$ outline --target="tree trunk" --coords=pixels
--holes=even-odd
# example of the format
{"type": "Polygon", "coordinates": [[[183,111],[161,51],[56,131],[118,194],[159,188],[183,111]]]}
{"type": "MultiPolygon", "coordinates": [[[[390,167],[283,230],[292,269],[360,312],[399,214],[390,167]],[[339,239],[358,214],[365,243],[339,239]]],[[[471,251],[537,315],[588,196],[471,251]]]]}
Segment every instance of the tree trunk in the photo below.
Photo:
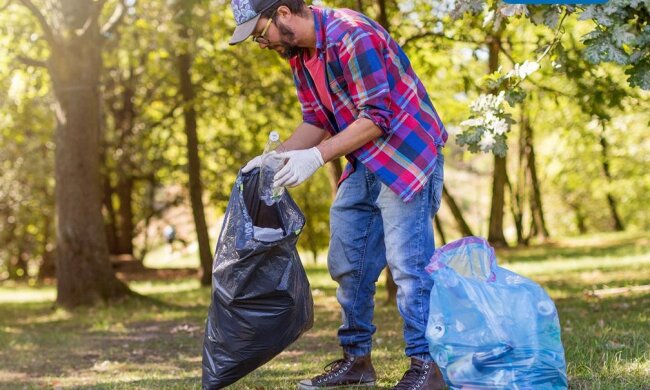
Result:
{"type": "Polygon", "coordinates": [[[586,222],[586,217],[584,212],[581,207],[577,204],[570,204],[570,206],[573,210],[575,214],[576,227],[581,235],[586,234],[588,230],[587,231],[586,222]]]}
{"type": "Polygon", "coordinates": [[[326,164],[326,169],[328,177],[331,190],[332,200],[336,197],[338,186],[338,182],[343,172],[341,160],[337,158],[326,164]]]}
{"type": "Polygon", "coordinates": [[[57,303],[65,307],[73,307],[121,297],[129,293],[128,287],[116,278],[110,263],[101,209],[101,187],[99,171],[100,106],[99,77],[101,70],[101,37],[98,22],[97,3],[79,0],[60,1],[60,13],[55,13],[59,19],[55,24],[60,34],[51,44],[51,55],[48,64],[56,98],[57,127],[55,132],[56,146],[55,160],[57,228],[56,272],[57,276],[57,303]]]}
{"type": "Polygon", "coordinates": [[[388,266],[385,268],[386,272],[386,291],[387,289],[386,304],[391,303],[396,301],[397,290],[397,286],[395,282],[389,267],[388,266]]]}
{"type": "MultiPolygon", "coordinates": [[[[489,223],[488,241],[493,245],[497,247],[506,247],[508,246],[504,236],[503,229],[505,194],[504,195],[507,175],[506,168],[506,158],[495,155],[494,160],[492,195],[491,208],[489,223]]],[[[490,74],[498,70],[499,64],[499,56],[501,40],[500,34],[495,34],[490,36],[488,40],[489,52],[489,72],[490,74]]]]}
{"type": "MultiPolygon", "coordinates": [[[[211,285],[212,265],[212,256],[202,200],[202,182],[200,176],[201,169],[198,148],[198,141],[195,106],[194,101],[194,91],[191,79],[192,58],[188,50],[181,50],[177,56],[177,63],[179,75],[181,93],[183,97],[184,106],[183,111],[187,141],[189,185],[191,203],[199,249],[200,263],[200,279],[201,285],[207,286],[211,285]]],[[[179,36],[183,42],[189,42],[189,23],[180,23],[179,28],[179,36]]],[[[184,12],[191,15],[191,8],[187,7],[184,12]]]]}
{"type": "Polygon", "coordinates": [[[51,243],[52,219],[49,213],[43,213],[43,223],[44,231],[42,255],[42,261],[38,269],[38,280],[42,281],[48,278],[53,278],[56,274],[55,251],[50,248],[51,243]]]}
{"type": "Polygon", "coordinates": [[[379,12],[378,16],[378,20],[379,24],[383,26],[386,30],[387,31],[389,31],[389,26],[386,3],[386,0],[378,0],[379,12]]]}
{"type": "MultiPolygon", "coordinates": [[[[117,235],[117,254],[133,254],[134,222],[132,197],[134,186],[133,169],[130,159],[129,153],[123,153],[117,162],[117,185],[115,191],[119,200],[117,235]]],[[[131,64],[128,78],[123,84],[123,90],[121,96],[122,103],[120,109],[113,111],[116,125],[116,131],[119,132],[117,139],[119,140],[116,147],[128,151],[129,149],[129,140],[133,133],[133,127],[136,115],[136,110],[134,102],[135,89],[133,85],[137,82],[134,77],[134,71],[131,64]]]]}
{"type": "Polygon", "coordinates": [[[438,215],[437,214],[434,218],[434,222],[435,224],[436,230],[439,234],[441,241],[441,245],[445,245],[447,242],[442,225],[442,224],[438,215]]]}
{"type": "Polygon", "coordinates": [[[489,224],[488,240],[494,247],[506,247],[508,246],[504,236],[503,229],[505,194],[505,185],[507,180],[506,165],[506,159],[495,155],[494,161],[493,184],[490,219],[489,224]]]}
{"type": "Polygon", "coordinates": [[[133,255],[133,243],[134,231],[132,197],[134,181],[128,172],[121,172],[116,189],[119,200],[119,206],[118,213],[119,217],[117,249],[119,254],[128,254],[133,255]]]}
{"type": "Polygon", "coordinates": [[[524,205],[526,198],[526,186],[527,180],[526,171],[526,164],[525,129],[527,121],[527,116],[525,110],[525,105],[523,102],[520,111],[521,114],[519,123],[518,156],[518,162],[516,174],[516,182],[514,186],[509,179],[506,183],[509,191],[510,199],[510,207],[516,231],[517,245],[527,245],[527,237],[524,236],[524,229],[523,225],[524,219],[524,205]]]}
{"type": "Polygon", "coordinates": [[[533,138],[533,130],[528,120],[526,120],[525,127],[525,145],[527,164],[527,169],[530,176],[532,191],[532,196],[530,201],[532,221],[536,235],[541,235],[544,239],[548,239],[550,235],[545,222],[541,193],[541,188],[538,177],[536,167],[536,159],[533,138]]]}
{"type": "Polygon", "coordinates": [[[107,238],[107,245],[110,254],[119,254],[118,246],[117,219],[115,209],[114,209],[112,200],[113,190],[108,175],[104,175],[101,179],[103,183],[103,198],[102,202],[106,213],[104,217],[105,230],[107,238]]]}
{"type": "MultiPolygon", "coordinates": [[[[609,164],[608,142],[605,136],[605,121],[602,121],[602,131],[600,137],[602,163],[603,171],[607,182],[609,185],[612,181],[609,164]]],[[[625,229],[617,210],[617,204],[611,192],[608,189],[606,196],[612,219],[613,225],[615,231],[624,231],[625,229]]]]}
{"type": "Polygon", "coordinates": [[[527,245],[527,241],[524,237],[523,226],[523,213],[521,210],[521,194],[518,188],[516,191],[506,176],[506,186],[508,187],[510,198],[510,207],[514,222],[516,231],[517,241],[517,245],[527,245]]]}
{"type": "Polygon", "coordinates": [[[446,185],[443,185],[443,197],[449,207],[461,233],[464,236],[474,236],[471,230],[463,216],[461,210],[458,206],[453,197],[447,189],[446,185]]]}

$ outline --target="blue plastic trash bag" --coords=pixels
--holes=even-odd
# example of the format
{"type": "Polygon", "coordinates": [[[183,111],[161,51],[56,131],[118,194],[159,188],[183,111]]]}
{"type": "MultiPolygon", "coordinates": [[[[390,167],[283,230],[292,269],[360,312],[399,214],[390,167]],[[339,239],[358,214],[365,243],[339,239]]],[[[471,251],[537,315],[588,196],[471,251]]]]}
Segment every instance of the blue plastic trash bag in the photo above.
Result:
{"type": "Polygon", "coordinates": [[[497,266],[494,251],[483,238],[467,237],[444,246],[437,250],[426,268],[434,282],[430,298],[430,310],[426,333],[431,355],[439,366],[450,389],[566,389],[568,385],[563,347],[561,342],[559,319],[554,303],[541,287],[533,281],[508,270],[497,266]]]}
{"type": "Polygon", "coordinates": [[[233,188],[217,246],[212,273],[212,300],[208,313],[204,338],[202,368],[202,389],[207,390],[219,389],[230,385],[273,358],[313,325],[313,303],[308,280],[296,248],[298,237],[305,223],[304,215],[286,191],[277,203],[267,206],[258,196],[259,168],[245,174],[240,173],[233,188]]]}

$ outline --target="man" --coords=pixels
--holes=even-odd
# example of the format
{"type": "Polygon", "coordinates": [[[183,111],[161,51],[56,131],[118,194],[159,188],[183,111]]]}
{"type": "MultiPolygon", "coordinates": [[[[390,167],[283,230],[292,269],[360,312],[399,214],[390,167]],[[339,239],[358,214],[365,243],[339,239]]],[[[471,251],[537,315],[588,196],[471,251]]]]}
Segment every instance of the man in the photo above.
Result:
{"type": "MultiPolygon", "coordinates": [[[[273,50],[289,60],[302,109],[303,121],[283,144],[286,165],[275,175],[274,185],[292,187],[301,184],[326,162],[344,155],[348,161],[330,212],[331,237],[328,259],[329,273],[338,284],[337,297],[342,309],[342,324],[337,333],[344,357],[331,363],[321,375],[299,382],[298,389],[318,389],[352,385],[375,385],[376,377],[370,356],[372,344],[375,284],[383,268],[388,264],[398,287],[397,300],[399,311],[404,321],[405,352],[411,359],[411,365],[394,389],[443,389],[444,383],[439,368],[432,360],[425,337],[431,281],[424,269],[435,249],[431,218],[439,208],[443,175],[443,158],[440,152],[446,141],[447,134],[421,82],[414,72],[404,52],[382,27],[362,14],[350,10],[307,7],[302,0],[231,0],[237,27],[229,44],[237,44],[252,35],[259,47],[273,50]]],[[[259,155],[243,168],[245,173],[260,165],[259,155]]]]}

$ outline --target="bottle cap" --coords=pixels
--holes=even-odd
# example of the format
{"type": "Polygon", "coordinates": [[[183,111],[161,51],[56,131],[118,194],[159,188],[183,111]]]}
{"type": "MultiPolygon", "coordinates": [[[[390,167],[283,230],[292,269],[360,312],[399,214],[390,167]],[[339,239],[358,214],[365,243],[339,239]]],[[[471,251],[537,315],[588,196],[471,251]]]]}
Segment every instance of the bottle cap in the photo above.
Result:
{"type": "Polygon", "coordinates": [[[277,131],[271,131],[269,134],[269,140],[274,142],[279,140],[279,135],[277,131]]]}

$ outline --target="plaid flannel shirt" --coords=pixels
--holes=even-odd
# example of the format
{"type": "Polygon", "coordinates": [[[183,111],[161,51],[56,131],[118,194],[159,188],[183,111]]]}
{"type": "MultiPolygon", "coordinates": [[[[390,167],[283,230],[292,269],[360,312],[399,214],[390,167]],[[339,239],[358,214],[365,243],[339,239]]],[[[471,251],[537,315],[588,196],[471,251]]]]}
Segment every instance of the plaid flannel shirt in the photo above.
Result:
{"type": "Polygon", "coordinates": [[[341,177],[340,183],[353,172],[356,159],[362,163],[405,202],[411,200],[415,194],[423,188],[433,171],[437,156],[437,147],[443,147],[447,139],[447,133],[427,94],[423,85],[413,70],[404,52],[381,26],[364,15],[348,9],[330,9],[313,6],[316,37],[316,50],[320,60],[325,59],[326,75],[334,110],[330,112],[320,100],[314,83],[304,63],[302,54],[291,58],[290,63],[299,100],[302,106],[303,120],[327,131],[333,135],[344,130],[358,118],[368,118],[383,131],[383,135],[346,156],[348,163],[341,177]]]}

